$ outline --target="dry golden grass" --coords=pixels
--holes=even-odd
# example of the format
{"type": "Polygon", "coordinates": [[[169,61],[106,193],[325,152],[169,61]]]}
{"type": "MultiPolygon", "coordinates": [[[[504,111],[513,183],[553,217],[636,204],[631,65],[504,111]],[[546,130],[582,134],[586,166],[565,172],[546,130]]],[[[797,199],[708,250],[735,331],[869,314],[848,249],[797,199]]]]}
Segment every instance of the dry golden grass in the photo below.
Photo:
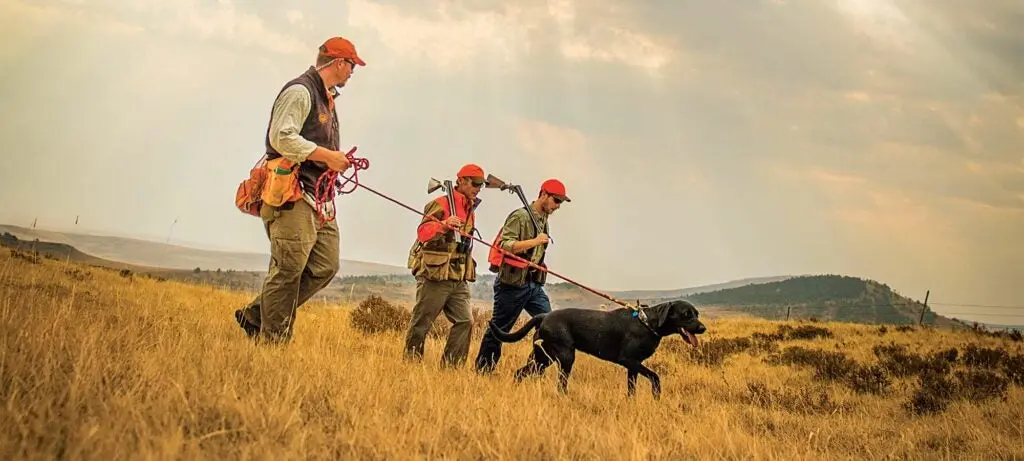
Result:
{"type": "MultiPolygon", "coordinates": [[[[972,402],[977,393],[962,391],[939,413],[916,415],[904,407],[916,389],[917,377],[895,378],[887,394],[857,393],[840,381],[814,379],[814,368],[766,363],[770,356],[803,357],[788,347],[845,353],[860,364],[877,363],[872,347],[891,342],[931,351],[975,345],[1001,348],[1020,358],[1022,343],[965,332],[921,331],[879,333],[877,327],[814,323],[833,332],[831,338],[775,340],[725,356],[720,365],[702,365],[696,361],[724,348],[721,340],[774,332],[781,323],[735,319],[714,321],[704,339],[707,351],[693,353],[677,338],[668,339],[647,364],[662,375],[664,395],[661,401],[651,399],[649,383],[641,378],[636,399],[625,398],[625,372],[617,366],[579,355],[567,396],[557,395],[554,373],[515,386],[510,375],[525,359],[530,342],[508,345],[495,377],[478,377],[471,370],[443,371],[438,367],[442,340],[429,339],[426,360],[418,366],[401,361],[402,332],[365,333],[351,326],[349,310],[314,304],[300,310],[295,341],[286,348],[254,347],[234,322],[231,312],[247,301],[249,295],[140,278],[48,260],[35,262],[0,251],[0,399],[0,455],[4,459],[543,459],[1011,459],[1024,457],[1024,393],[1019,383],[1006,385],[1005,378],[986,388],[1000,396],[972,402]]],[[[1011,368],[971,368],[958,361],[955,370],[990,370],[997,377],[1014,374],[1011,368]]],[[[475,355],[481,331],[475,331],[471,355],[475,355]]],[[[991,363],[1015,363],[1004,356],[991,363]]]]}

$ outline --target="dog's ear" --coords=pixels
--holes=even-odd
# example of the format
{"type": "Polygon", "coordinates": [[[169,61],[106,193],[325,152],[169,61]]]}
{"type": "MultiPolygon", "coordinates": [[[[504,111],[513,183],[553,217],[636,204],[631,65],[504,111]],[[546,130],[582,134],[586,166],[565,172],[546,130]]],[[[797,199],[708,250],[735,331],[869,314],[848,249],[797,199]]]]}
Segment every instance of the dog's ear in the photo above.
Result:
{"type": "Polygon", "coordinates": [[[657,318],[656,327],[659,329],[663,328],[668,320],[673,309],[673,303],[665,303],[655,307],[660,310],[657,314],[657,318]]]}

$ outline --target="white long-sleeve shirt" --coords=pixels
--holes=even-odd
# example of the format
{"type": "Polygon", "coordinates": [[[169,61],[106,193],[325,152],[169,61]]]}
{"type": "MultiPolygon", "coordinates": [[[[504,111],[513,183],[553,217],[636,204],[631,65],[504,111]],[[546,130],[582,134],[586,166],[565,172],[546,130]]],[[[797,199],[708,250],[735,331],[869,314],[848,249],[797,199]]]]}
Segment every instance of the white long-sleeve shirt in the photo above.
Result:
{"type": "Polygon", "coordinates": [[[304,161],[316,148],[316,144],[302,137],[299,133],[311,109],[311,96],[308,90],[301,84],[293,84],[284,90],[275,102],[272,111],[272,116],[270,124],[269,139],[271,146],[286,158],[297,163],[304,161]]]}
{"type": "MultiPolygon", "coordinates": [[[[311,96],[308,90],[301,84],[293,84],[285,89],[276,100],[272,110],[269,134],[269,140],[272,147],[284,157],[297,163],[305,161],[310,154],[316,149],[317,145],[301,136],[300,131],[311,109],[311,96]]],[[[324,204],[324,215],[332,218],[335,212],[333,199],[324,204]]],[[[303,186],[303,194],[305,201],[315,209],[316,205],[315,199],[310,192],[303,186]]]]}

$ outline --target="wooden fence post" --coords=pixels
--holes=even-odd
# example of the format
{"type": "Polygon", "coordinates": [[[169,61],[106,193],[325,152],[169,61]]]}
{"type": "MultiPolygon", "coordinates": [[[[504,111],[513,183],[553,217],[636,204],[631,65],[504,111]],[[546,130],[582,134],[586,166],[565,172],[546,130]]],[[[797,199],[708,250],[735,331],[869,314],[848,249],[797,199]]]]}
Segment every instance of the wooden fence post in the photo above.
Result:
{"type": "Polygon", "coordinates": [[[928,299],[930,294],[930,290],[928,290],[927,292],[926,290],[926,295],[921,311],[919,321],[919,326],[923,324],[923,319],[926,309],[927,311],[927,307],[928,299]]]}

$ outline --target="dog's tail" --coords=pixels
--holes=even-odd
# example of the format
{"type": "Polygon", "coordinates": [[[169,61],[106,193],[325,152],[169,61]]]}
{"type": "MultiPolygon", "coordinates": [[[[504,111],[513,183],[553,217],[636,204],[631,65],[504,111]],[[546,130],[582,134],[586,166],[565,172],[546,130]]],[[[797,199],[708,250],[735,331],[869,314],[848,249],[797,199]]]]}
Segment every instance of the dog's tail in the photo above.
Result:
{"type": "Polygon", "coordinates": [[[488,322],[492,334],[502,342],[516,342],[524,338],[528,334],[530,330],[534,328],[540,324],[546,314],[539,314],[531,318],[523,327],[516,331],[512,332],[504,332],[494,324],[493,320],[488,322]]]}

